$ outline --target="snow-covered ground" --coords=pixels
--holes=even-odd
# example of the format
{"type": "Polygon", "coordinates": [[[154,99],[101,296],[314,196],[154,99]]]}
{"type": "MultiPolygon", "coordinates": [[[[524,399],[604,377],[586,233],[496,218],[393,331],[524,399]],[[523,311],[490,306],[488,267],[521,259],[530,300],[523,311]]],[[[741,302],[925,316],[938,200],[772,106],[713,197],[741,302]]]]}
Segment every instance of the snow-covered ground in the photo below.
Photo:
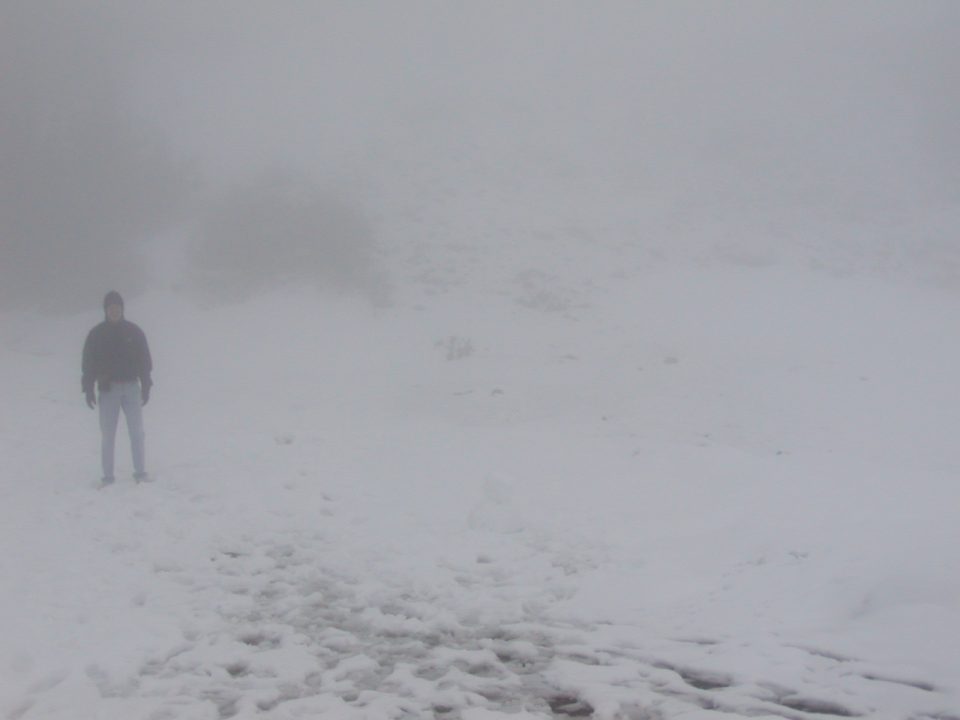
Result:
{"type": "MultiPolygon", "coordinates": [[[[128,299],[128,316],[147,330],[156,364],[154,396],[145,411],[151,483],[98,489],[98,424],[79,393],[79,346],[100,312],[71,317],[0,314],[0,364],[6,384],[0,415],[0,716],[6,720],[214,720],[220,718],[432,718],[472,720],[582,717],[655,720],[735,717],[954,720],[960,717],[960,467],[959,296],[940,290],[861,277],[835,277],[781,265],[617,263],[585,284],[572,281],[591,256],[554,257],[555,269],[505,272],[502,284],[455,287],[413,267],[388,308],[301,291],[281,291],[238,305],[205,308],[170,292],[128,299]]],[[[117,471],[129,470],[129,452],[121,424],[117,471]]]]}

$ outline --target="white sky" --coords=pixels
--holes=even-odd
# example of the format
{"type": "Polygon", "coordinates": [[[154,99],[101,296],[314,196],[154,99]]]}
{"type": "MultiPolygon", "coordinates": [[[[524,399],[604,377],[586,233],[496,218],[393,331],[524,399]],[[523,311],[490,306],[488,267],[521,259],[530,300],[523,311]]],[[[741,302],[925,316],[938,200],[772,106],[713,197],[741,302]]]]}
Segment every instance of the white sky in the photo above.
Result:
{"type": "Polygon", "coordinates": [[[0,37],[3,90],[0,149],[7,170],[0,186],[0,210],[17,270],[50,256],[67,256],[59,283],[68,286],[87,253],[69,253],[70,243],[96,247],[112,258],[127,239],[158,233],[167,217],[204,204],[204,188],[215,196],[224,185],[249,182],[266,171],[289,170],[357,195],[361,205],[377,206],[386,194],[414,195],[508,187],[520,204],[533,192],[544,211],[570,205],[585,188],[646,214],[732,224],[758,209],[768,218],[815,217],[814,225],[901,224],[917,239],[916,218],[956,205],[960,192],[960,103],[954,80],[960,70],[960,3],[944,1],[644,2],[256,2],[81,2],[5,2],[0,37]]]}
{"type": "Polygon", "coordinates": [[[138,88],[154,114],[206,162],[236,172],[237,167],[264,162],[359,163],[371,172],[383,172],[377,161],[406,150],[443,157],[454,147],[488,157],[510,157],[525,151],[559,157],[591,172],[617,173],[652,184],[673,183],[681,193],[732,179],[766,184],[773,174],[786,183],[877,182],[877,174],[896,172],[903,180],[896,189],[938,195],[947,176],[956,181],[957,142],[949,129],[958,117],[957,97],[950,81],[960,67],[951,29],[960,19],[955,3],[826,2],[546,3],[247,3],[211,7],[204,19],[174,11],[150,27],[153,46],[146,45],[144,80],[138,88]]]}

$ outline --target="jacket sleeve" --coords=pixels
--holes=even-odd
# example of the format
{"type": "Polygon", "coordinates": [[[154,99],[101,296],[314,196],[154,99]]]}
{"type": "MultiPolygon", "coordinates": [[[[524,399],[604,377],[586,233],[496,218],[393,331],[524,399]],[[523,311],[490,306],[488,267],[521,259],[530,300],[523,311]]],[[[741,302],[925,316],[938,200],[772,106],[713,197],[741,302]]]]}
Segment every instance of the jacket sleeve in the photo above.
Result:
{"type": "Polygon", "coordinates": [[[96,365],[96,354],[95,347],[96,343],[94,330],[91,330],[88,334],[84,344],[82,355],[82,380],[81,378],[82,391],[85,393],[93,391],[97,373],[96,365]]]}
{"type": "Polygon", "coordinates": [[[141,329],[139,333],[140,339],[140,359],[138,371],[141,386],[146,387],[152,386],[152,378],[151,376],[153,367],[151,355],[145,333],[141,329]]]}

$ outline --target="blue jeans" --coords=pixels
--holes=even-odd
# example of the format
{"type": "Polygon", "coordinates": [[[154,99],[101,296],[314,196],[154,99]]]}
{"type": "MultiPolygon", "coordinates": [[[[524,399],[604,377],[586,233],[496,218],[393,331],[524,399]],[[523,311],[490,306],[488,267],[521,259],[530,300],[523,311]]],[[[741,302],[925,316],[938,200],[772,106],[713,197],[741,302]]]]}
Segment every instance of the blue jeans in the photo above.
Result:
{"type": "Polygon", "coordinates": [[[135,478],[145,476],[144,433],[142,415],[142,406],[140,385],[138,381],[110,383],[109,390],[99,392],[99,414],[102,437],[102,460],[103,476],[105,480],[112,480],[114,476],[115,437],[121,408],[125,416],[130,439],[135,478]]]}

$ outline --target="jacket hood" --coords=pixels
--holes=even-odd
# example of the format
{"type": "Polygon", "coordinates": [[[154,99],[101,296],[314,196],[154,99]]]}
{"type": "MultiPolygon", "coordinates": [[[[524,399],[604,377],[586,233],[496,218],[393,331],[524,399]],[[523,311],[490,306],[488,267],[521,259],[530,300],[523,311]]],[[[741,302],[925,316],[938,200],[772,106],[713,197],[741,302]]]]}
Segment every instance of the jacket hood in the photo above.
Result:
{"type": "Polygon", "coordinates": [[[124,306],[124,302],[121,295],[116,291],[112,290],[105,295],[103,302],[103,308],[106,313],[107,306],[114,305],[119,305],[123,311],[124,306]]]}

